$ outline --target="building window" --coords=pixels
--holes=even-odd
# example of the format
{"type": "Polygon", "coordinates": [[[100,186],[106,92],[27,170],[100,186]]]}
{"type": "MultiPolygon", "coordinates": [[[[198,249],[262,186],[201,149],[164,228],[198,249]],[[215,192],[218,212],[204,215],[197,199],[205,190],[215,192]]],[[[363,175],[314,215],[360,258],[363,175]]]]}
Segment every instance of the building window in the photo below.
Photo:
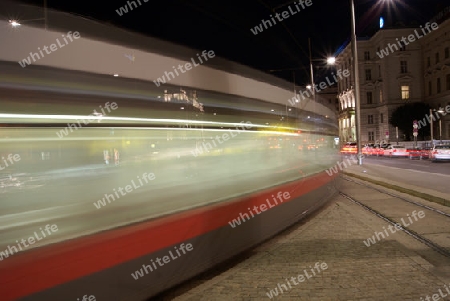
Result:
{"type": "Polygon", "coordinates": [[[367,99],[367,104],[372,104],[373,100],[372,99],[372,92],[368,92],[366,93],[367,99]]]}
{"type": "Polygon", "coordinates": [[[450,90],[450,74],[447,74],[446,77],[446,90],[450,90]]]}
{"type": "Polygon", "coordinates": [[[384,116],[382,112],[380,115],[380,123],[384,123],[384,116]]]}
{"type": "Polygon", "coordinates": [[[368,134],[368,141],[374,141],[375,140],[374,137],[374,131],[369,131],[368,134]]]}
{"type": "Polygon", "coordinates": [[[382,103],[383,103],[383,93],[381,88],[380,90],[379,93],[380,91],[379,96],[379,102],[382,103]]]}
{"type": "Polygon", "coordinates": [[[448,59],[450,56],[450,52],[449,54],[450,50],[449,47],[446,47],[445,50],[445,59],[448,59]]]}
{"type": "Polygon", "coordinates": [[[401,96],[403,100],[409,99],[410,97],[410,87],[408,86],[401,86],[401,96]]]}
{"type": "Polygon", "coordinates": [[[441,93],[441,81],[439,77],[437,80],[437,93],[441,93]]]}
{"type": "Polygon", "coordinates": [[[401,43],[400,50],[401,51],[406,51],[406,45],[402,44],[401,43]]]}
{"type": "Polygon", "coordinates": [[[427,57],[427,67],[430,67],[431,65],[431,61],[430,57],[427,57]]]}
{"type": "Polygon", "coordinates": [[[368,124],[373,124],[373,115],[368,115],[368,124]]]}
{"type": "Polygon", "coordinates": [[[408,72],[407,65],[407,61],[400,61],[400,73],[406,73],[408,72]]]}
{"type": "Polygon", "coordinates": [[[365,61],[370,60],[370,52],[369,51],[365,51],[364,54],[364,59],[367,60],[365,61]]]}
{"type": "Polygon", "coordinates": [[[370,69],[366,69],[365,71],[365,75],[366,81],[370,81],[372,79],[371,75],[371,71],[370,69]]]}
{"type": "Polygon", "coordinates": [[[428,83],[428,95],[431,96],[432,94],[432,83],[430,80],[428,83]]]}
{"type": "Polygon", "coordinates": [[[440,60],[439,59],[439,53],[437,53],[436,52],[435,57],[436,64],[438,64],[440,60]]]}
{"type": "Polygon", "coordinates": [[[381,78],[381,67],[379,64],[378,68],[379,78],[381,78]]]}
{"type": "Polygon", "coordinates": [[[401,86],[401,96],[403,100],[409,99],[410,97],[410,87],[405,85],[406,86],[401,86]]]}

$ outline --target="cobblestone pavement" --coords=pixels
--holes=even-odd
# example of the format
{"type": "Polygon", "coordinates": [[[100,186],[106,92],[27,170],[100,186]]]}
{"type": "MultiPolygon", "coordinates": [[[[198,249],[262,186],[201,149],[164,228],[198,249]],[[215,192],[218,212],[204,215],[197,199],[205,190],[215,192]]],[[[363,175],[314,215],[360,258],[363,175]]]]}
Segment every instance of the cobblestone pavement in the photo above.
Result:
{"type": "MultiPolygon", "coordinates": [[[[388,224],[344,198],[338,195],[329,205],[312,218],[295,226],[291,229],[253,250],[253,255],[222,273],[204,281],[196,280],[196,287],[189,289],[184,288],[184,293],[172,300],[231,300],[306,300],[310,301],[321,300],[390,300],[450,300],[450,260],[430,250],[424,245],[403,233],[397,233],[369,247],[362,242],[388,224]],[[317,262],[319,264],[314,276],[311,270],[317,262]],[[321,264],[326,263],[327,268],[321,269],[321,264]],[[279,296],[274,296],[276,288],[279,296]]],[[[349,186],[345,184],[344,191],[349,186]]]]}

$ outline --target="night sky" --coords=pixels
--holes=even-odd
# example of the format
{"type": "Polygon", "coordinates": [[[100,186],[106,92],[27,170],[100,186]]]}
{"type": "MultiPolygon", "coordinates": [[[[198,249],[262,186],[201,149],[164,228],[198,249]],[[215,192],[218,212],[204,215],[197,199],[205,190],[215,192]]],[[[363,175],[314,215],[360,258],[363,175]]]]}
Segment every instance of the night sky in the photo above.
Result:
{"type": "MultiPolygon", "coordinates": [[[[294,71],[297,84],[307,83],[309,79],[308,37],[311,37],[313,58],[320,59],[334,54],[350,40],[350,5],[348,0],[311,0],[311,6],[302,8],[298,1],[280,0],[229,0],[225,1],[211,0],[146,0],[140,0],[141,5],[135,0],[137,7],[120,16],[116,11],[121,7],[127,5],[127,1],[47,0],[48,7],[85,16],[120,27],[201,50],[213,50],[217,55],[263,71],[278,70],[271,74],[293,81],[294,71]],[[269,20],[270,16],[287,10],[289,17],[255,35],[249,30],[262,23],[262,19],[269,20]],[[291,15],[289,7],[296,13],[291,15]]],[[[385,17],[387,26],[398,24],[413,25],[420,25],[425,23],[450,1],[446,0],[355,0],[358,37],[371,36],[378,28],[380,15],[385,17]]],[[[21,2],[43,6],[43,0],[22,0],[21,2]]],[[[318,77],[321,72],[326,72],[326,68],[316,69],[318,77]]]]}

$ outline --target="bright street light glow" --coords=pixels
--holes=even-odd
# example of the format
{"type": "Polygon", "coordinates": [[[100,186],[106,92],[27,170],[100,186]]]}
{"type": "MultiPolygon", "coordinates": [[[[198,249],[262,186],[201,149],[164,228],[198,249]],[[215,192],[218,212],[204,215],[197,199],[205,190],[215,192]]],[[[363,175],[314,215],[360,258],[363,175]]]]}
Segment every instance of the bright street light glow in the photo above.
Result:
{"type": "Polygon", "coordinates": [[[11,26],[16,27],[21,25],[21,24],[14,20],[9,20],[9,24],[10,22],[11,26]]]}
{"type": "Polygon", "coordinates": [[[311,85],[307,85],[306,87],[307,89],[311,89],[313,87],[311,85]]]}
{"type": "Polygon", "coordinates": [[[336,58],[334,57],[331,57],[327,58],[327,64],[330,65],[334,65],[336,61],[336,58]]]}

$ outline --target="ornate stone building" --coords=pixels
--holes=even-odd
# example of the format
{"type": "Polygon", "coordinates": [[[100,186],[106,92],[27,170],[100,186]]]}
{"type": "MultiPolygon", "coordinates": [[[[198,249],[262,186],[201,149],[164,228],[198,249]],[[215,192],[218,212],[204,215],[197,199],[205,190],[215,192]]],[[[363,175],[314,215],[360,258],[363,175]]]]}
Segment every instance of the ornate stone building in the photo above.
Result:
{"type": "MultiPolygon", "coordinates": [[[[371,37],[367,39],[357,39],[360,84],[361,130],[361,143],[369,143],[401,141],[405,138],[400,131],[397,139],[397,130],[389,124],[389,118],[397,107],[409,102],[427,101],[433,108],[445,107],[450,104],[450,59],[449,55],[450,39],[450,20],[447,13],[446,19],[437,20],[438,28],[424,31],[420,28],[397,28],[381,29],[371,37]],[[401,43],[402,39],[408,43],[401,43]]],[[[350,43],[336,58],[337,69],[348,69],[352,71],[350,77],[338,83],[340,141],[344,142],[356,140],[354,84],[351,48],[350,43]]],[[[443,130],[442,135],[444,139],[450,137],[450,129],[449,116],[445,116],[442,126],[443,130]]],[[[435,127],[435,133],[439,132],[435,127]]],[[[435,134],[435,140],[439,136],[435,134]]]]}
{"type": "MultiPolygon", "coordinates": [[[[450,105],[450,19],[448,18],[450,13],[450,5],[434,19],[439,25],[438,29],[421,39],[422,49],[423,49],[422,64],[424,72],[424,82],[425,90],[424,99],[434,110],[445,109],[450,105]]],[[[433,123],[434,133],[434,139],[450,140],[450,114],[442,115],[441,122],[437,120],[433,123]]]]}

